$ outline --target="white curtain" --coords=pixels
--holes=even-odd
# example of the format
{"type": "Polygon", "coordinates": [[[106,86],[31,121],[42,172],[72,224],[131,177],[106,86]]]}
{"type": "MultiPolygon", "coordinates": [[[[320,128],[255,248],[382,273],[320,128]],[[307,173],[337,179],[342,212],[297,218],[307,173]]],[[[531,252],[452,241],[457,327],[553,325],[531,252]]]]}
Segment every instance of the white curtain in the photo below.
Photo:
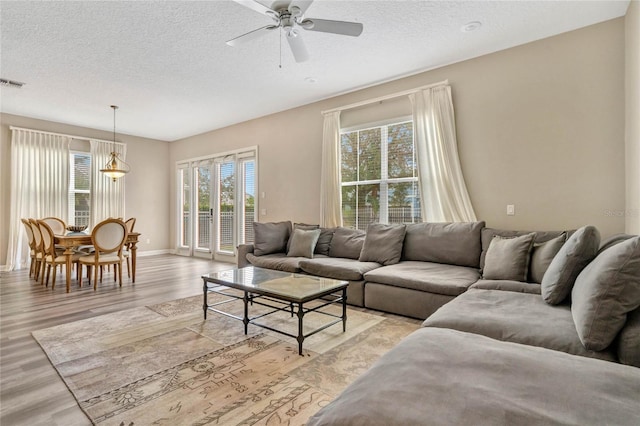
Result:
{"type": "Polygon", "coordinates": [[[443,85],[416,92],[417,93],[409,95],[412,103],[420,191],[422,216],[424,221],[437,222],[449,222],[476,221],[476,216],[471,203],[461,169],[457,147],[454,112],[450,86],[443,85]]]}
{"type": "Polygon", "coordinates": [[[6,269],[10,271],[24,267],[29,259],[28,241],[20,218],[40,218],[52,216],[68,221],[69,149],[71,138],[64,136],[23,129],[12,129],[11,152],[11,175],[9,241],[7,252],[6,269]]]}
{"type": "Polygon", "coordinates": [[[322,154],[321,187],[321,206],[320,223],[322,227],[336,227],[342,225],[341,191],[342,193],[340,167],[341,169],[340,148],[340,111],[325,113],[324,116],[323,143],[322,154]]]}
{"type": "MultiPolygon", "coordinates": [[[[92,228],[100,222],[110,217],[125,219],[125,196],[124,177],[118,178],[115,182],[99,171],[106,165],[110,158],[110,154],[114,148],[114,144],[112,143],[94,140],[90,140],[91,152],[92,159],[91,166],[91,212],[90,227],[92,228]]],[[[126,150],[126,145],[117,143],[115,148],[121,159],[125,160],[126,150]]]]}

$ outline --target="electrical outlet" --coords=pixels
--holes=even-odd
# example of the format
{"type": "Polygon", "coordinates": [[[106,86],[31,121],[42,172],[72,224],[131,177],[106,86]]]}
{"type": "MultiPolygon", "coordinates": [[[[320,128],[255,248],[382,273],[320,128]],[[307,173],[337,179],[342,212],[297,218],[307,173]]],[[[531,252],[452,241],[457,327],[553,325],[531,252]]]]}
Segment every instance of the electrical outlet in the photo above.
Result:
{"type": "Polygon", "coordinates": [[[509,204],[511,205],[507,205],[507,215],[510,216],[514,216],[515,214],[515,205],[509,204]]]}
{"type": "Polygon", "coordinates": [[[260,212],[262,216],[266,216],[267,214],[267,210],[265,209],[261,209],[260,212]]]}

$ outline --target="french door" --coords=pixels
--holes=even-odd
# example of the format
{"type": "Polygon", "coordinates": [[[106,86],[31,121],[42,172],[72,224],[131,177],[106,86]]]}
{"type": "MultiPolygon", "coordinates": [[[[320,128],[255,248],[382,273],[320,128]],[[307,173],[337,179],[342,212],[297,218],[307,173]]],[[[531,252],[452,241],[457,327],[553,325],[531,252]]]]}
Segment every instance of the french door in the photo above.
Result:
{"type": "Polygon", "coordinates": [[[253,242],[253,223],[256,218],[256,200],[257,162],[256,149],[249,151],[237,152],[178,163],[178,173],[179,203],[177,249],[178,254],[209,258],[218,260],[235,261],[237,244],[253,242]]]}

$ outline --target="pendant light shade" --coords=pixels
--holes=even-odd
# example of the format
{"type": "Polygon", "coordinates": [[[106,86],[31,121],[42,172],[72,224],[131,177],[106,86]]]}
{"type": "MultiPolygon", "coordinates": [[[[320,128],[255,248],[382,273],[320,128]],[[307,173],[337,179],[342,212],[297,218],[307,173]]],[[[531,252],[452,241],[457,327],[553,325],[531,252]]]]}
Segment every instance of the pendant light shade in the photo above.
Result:
{"type": "Polygon", "coordinates": [[[115,182],[119,178],[123,176],[130,171],[130,167],[125,161],[121,159],[116,151],[116,111],[119,107],[111,104],[114,114],[113,146],[113,148],[110,157],[104,168],[100,169],[100,172],[104,173],[107,177],[111,178],[115,182]]]}

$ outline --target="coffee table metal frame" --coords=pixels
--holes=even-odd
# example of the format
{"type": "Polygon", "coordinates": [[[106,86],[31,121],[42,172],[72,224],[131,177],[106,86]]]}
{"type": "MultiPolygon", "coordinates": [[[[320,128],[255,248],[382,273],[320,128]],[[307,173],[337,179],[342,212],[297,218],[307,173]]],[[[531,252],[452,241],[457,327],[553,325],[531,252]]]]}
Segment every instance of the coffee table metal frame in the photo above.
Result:
{"type": "Polygon", "coordinates": [[[207,311],[211,311],[243,322],[245,336],[248,332],[248,325],[252,324],[296,339],[298,343],[298,351],[301,356],[304,339],[341,322],[345,333],[347,319],[346,306],[348,282],[342,281],[341,285],[326,291],[321,291],[302,298],[280,294],[275,294],[267,289],[254,288],[239,283],[218,279],[211,276],[216,274],[202,275],[204,300],[203,305],[204,319],[207,320],[207,311]],[[261,318],[279,311],[285,311],[293,317],[295,312],[298,318],[298,334],[294,335],[256,321],[261,318]],[[310,312],[316,312],[336,319],[317,328],[307,333],[303,332],[303,317],[310,312]],[[242,299],[244,306],[242,317],[214,308],[217,306],[232,302],[242,299]],[[249,306],[255,304],[273,309],[268,312],[251,317],[249,315],[249,306]],[[336,315],[319,309],[337,303],[342,303],[342,315],[336,315]],[[228,298],[209,305],[207,298],[208,293],[215,293],[228,298]],[[322,298],[322,304],[306,309],[303,304],[322,298]],[[228,292],[231,288],[242,292],[242,296],[228,292]],[[297,306],[297,310],[293,309],[297,306]]]}

